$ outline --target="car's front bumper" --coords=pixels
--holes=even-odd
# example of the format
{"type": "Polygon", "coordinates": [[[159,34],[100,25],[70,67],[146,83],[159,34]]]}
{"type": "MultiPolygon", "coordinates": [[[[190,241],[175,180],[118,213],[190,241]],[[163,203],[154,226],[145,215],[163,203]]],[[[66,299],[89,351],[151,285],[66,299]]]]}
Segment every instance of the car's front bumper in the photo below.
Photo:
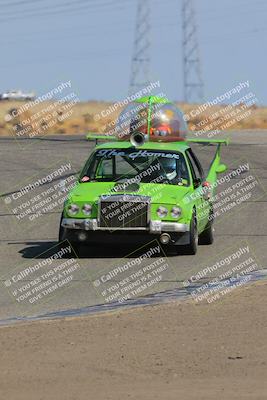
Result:
{"type": "Polygon", "coordinates": [[[153,234],[159,234],[163,232],[171,232],[182,233],[189,232],[190,228],[189,224],[185,224],[176,222],[167,222],[158,220],[150,221],[150,222],[147,228],[141,227],[116,227],[112,228],[108,227],[100,227],[97,219],[83,219],[67,218],[63,218],[61,222],[61,227],[68,229],[75,229],[87,231],[132,231],[146,231],[153,234]]]}

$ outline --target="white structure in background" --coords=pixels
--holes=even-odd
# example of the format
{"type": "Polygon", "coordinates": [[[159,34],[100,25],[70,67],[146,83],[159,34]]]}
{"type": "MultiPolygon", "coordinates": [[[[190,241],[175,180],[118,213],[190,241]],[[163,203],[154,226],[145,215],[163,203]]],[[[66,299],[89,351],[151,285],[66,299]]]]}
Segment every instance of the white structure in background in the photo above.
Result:
{"type": "Polygon", "coordinates": [[[20,90],[12,90],[10,91],[5,92],[1,94],[0,95],[0,100],[28,100],[26,101],[34,100],[35,98],[35,93],[33,92],[25,93],[20,90]]]}

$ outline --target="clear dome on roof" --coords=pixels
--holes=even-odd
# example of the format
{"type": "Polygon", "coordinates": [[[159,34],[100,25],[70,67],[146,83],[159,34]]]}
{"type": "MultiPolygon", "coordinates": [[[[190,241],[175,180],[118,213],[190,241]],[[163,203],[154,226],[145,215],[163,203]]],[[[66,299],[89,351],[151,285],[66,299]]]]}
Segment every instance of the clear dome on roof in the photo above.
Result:
{"type": "Polygon", "coordinates": [[[162,98],[156,98],[153,102],[153,99],[145,98],[144,100],[148,99],[148,101],[142,101],[142,99],[130,104],[123,110],[119,116],[116,129],[118,137],[123,140],[127,140],[134,133],[141,133],[147,137],[149,136],[149,141],[156,141],[160,140],[164,141],[179,140],[184,140],[187,133],[187,125],[184,119],[183,113],[172,103],[162,98]]]}

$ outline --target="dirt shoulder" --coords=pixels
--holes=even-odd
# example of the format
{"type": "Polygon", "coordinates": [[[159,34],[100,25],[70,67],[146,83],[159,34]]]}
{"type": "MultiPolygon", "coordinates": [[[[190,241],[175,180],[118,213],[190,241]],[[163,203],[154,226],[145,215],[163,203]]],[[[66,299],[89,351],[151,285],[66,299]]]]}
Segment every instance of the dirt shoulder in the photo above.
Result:
{"type": "Polygon", "coordinates": [[[85,399],[104,400],[136,399],[140,400],[157,399],[163,400],[220,399],[267,399],[267,321],[266,305],[267,283],[260,283],[235,291],[219,301],[209,304],[197,304],[191,301],[135,309],[113,313],[63,320],[45,321],[0,328],[1,375],[0,373],[0,398],[7,400],[85,399]]]}

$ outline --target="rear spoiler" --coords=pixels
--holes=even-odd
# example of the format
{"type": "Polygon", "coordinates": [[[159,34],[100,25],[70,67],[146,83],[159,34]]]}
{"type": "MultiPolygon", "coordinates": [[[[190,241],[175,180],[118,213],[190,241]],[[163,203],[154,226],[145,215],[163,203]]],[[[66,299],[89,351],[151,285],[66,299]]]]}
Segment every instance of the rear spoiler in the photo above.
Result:
{"type": "Polygon", "coordinates": [[[201,139],[189,138],[185,140],[187,142],[200,144],[207,145],[223,145],[221,144],[228,145],[229,143],[229,139],[201,139]]]}
{"type": "Polygon", "coordinates": [[[88,133],[86,136],[87,140],[91,141],[95,141],[97,145],[98,140],[103,141],[118,141],[118,138],[114,136],[110,135],[101,134],[93,133],[88,133]]]}
{"type": "Polygon", "coordinates": [[[221,146],[224,145],[228,145],[229,143],[229,139],[197,139],[191,138],[193,139],[187,139],[185,140],[189,143],[193,143],[200,144],[208,146],[213,145],[217,146],[216,152],[214,157],[211,163],[206,180],[209,182],[215,182],[217,175],[217,167],[220,165],[221,161],[221,146]]]}
{"type": "MultiPolygon", "coordinates": [[[[218,147],[221,145],[228,145],[229,143],[229,139],[203,139],[187,138],[186,137],[185,142],[206,145],[218,145],[218,147]]],[[[118,141],[119,139],[117,136],[93,133],[89,132],[86,136],[87,140],[92,141],[96,141],[96,144],[98,140],[103,141],[118,141]]]]}
{"type": "Polygon", "coordinates": [[[191,140],[190,138],[185,140],[189,143],[192,143],[201,144],[205,146],[213,146],[213,145],[217,146],[216,152],[213,160],[211,164],[207,179],[214,177],[214,170],[215,170],[217,166],[219,166],[221,158],[221,146],[224,145],[228,145],[230,141],[228,140],[230,139],[196,139],[192,138],[191,140]]]}

